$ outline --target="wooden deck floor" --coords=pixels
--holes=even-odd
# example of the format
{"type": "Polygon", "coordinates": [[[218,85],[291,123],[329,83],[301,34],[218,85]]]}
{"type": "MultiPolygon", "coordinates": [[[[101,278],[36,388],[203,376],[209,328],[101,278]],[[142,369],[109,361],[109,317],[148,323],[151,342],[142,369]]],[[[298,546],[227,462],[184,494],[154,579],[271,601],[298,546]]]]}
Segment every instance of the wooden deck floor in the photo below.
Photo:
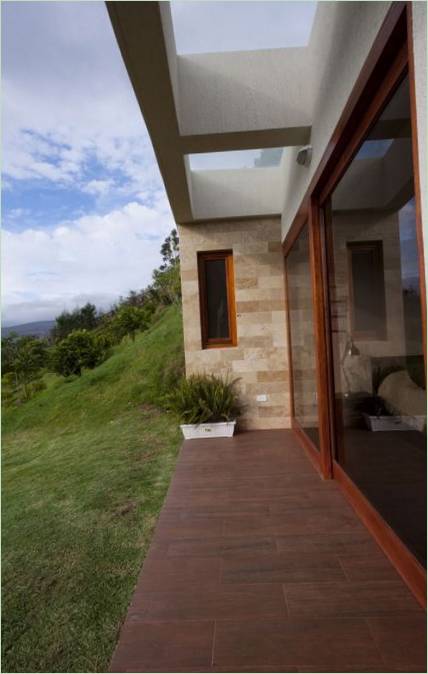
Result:
{"type": "Polygon", "coordinates": [[[335,482],[321,480],[290,431],[245,432],[229,440],[186,441],[182,448],[176,470],[110,666],[113,672],[349,672],[425,672],[426,615],[345,500],[335,482]]]}

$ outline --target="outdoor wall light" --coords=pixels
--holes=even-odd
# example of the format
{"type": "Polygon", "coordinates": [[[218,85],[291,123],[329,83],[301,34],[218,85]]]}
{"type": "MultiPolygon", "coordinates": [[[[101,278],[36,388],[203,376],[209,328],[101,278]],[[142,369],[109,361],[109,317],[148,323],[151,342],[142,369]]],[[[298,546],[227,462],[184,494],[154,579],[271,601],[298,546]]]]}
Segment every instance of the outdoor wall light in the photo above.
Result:
{"type": "Polygon", "coordinates": [[[297,163],[301,165],[308,166],[310,165],[312,157],[312,147],[311,145],[307,145],[305,146],[304,146],[298,151],[296,159],[297,163]]]}

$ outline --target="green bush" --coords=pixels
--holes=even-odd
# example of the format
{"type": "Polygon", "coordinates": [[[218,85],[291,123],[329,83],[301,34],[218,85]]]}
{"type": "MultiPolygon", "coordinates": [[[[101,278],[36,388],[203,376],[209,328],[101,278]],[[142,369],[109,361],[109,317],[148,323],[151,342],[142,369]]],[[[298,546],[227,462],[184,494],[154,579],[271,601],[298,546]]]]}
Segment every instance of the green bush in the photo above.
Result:
{"type": "Polygon", "coordinates": [[[152,314],[153,313],[151,309],[144,307],[140,308],[135,306],[123,305],[117,312],[112,322],[112,328],[118,336],[121,339],[128,335],[134,342],[137,331],[146,329],[150,326],[152,314]]]}
{"type": "Polygon", "coordinates": [[[187,379],[183,378],[173,393],[168,396],[169,407],[179,415],[183,423],[190,424],[197,424],[235,420],[242,412],[242,407],[235,389],[237,379],[231,380],[227,377],[223,379],[214,375],[192,375],[187,379]]]}
{"type": "Polygon", "coordinates": [[[8,372],[2,376],[1,383],[2,405],[8,407],[12,405],[17,402],[18,385],[15,373],[11,372],[8,372]]]}
{"type": "Polygon", "coordinates": [[[92,369],[101,363],[104,358],[105,352],[103,346],[94,334],[85,330],[76,330],[70,334],[57,345],[53,351],[52,358],[52,364],[53,368],[56,373],[66,377],[73,375],[81,375],[82,369],[87,368],[92,369]]]}

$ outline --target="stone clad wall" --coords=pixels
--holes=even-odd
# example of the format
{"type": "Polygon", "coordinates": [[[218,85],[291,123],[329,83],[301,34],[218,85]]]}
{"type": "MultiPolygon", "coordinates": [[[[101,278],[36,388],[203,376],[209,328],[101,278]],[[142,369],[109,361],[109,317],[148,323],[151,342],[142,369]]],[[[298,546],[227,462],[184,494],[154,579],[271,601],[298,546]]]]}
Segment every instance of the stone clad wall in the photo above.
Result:
{"type": "Polygon", "coordinates": [[[209,372],[225,375],[228,371],[233,377],[240,377],[238,385],[244,402],[247,408],[239,426],[249,429],[286,428],[290,426],[288,362],[287,346],[283,258],[280,239],[281,227],[279,217],[262,219],[200,224],[179,226],[183,301],[184,340],[187,374],[209,372]],[[198,251],[233,250],[234,263],[238,345],[234,347],[201,349],[201,336],[197,260],[198,251]],[[260,394],[267,394],[267,402],[257,402],[255,397],[260,394]]]}

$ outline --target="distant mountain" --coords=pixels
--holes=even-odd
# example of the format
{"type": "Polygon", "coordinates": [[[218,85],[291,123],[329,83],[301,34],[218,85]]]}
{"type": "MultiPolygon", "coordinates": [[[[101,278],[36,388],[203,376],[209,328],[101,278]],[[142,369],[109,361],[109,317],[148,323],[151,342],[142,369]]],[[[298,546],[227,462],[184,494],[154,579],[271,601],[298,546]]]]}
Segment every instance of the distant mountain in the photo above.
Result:
{"type": "Polygon", "coordinates": [[[50,331],[55,324],[55,320],[48,320],[44,321],[39,321],[27,323],[19,325],[4,327],[1,328],[1,337],[7,337],[12,331],[22,336],[33,335],[39,337],[45,337],[49,335],[50,331]]]}

